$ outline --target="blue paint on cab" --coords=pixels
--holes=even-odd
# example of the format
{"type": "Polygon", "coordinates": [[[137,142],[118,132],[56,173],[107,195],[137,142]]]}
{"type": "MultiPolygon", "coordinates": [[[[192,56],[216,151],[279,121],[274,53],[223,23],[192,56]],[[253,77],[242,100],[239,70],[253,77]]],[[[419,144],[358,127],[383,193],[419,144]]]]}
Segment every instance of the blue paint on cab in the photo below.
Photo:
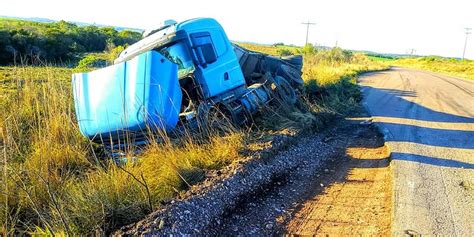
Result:
{"type": "Polygon", "coordinates": [[[150,51],[139,55],[128,61],[87,73],[78,73],[73,75],[72,82],[76,113],[81,133],[92,139],[99,135],[107,137],[116,137],[118,133],[126,131],[142,131],[148,128],[154,130],[161,129],[169,131],[175,127],[178,121],[182,98],[182,94],[178,79],[178,66],[156,51],[150,51]]]}

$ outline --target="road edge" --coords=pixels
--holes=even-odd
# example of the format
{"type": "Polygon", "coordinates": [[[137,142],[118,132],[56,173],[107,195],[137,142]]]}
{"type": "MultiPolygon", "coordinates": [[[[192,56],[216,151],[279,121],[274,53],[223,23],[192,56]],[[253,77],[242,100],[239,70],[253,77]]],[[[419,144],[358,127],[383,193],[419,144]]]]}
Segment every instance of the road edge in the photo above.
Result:
{"type": "MultiPolygon", "coordinates": [[[[392,149],[388,142],[393,136],[388,129],[382,127],[379,123],[373,122],[372,123],[383,136],[384,141],[384,145],[387,147],[389,160],[390,170],[392,182],[392,195],[391,199],[392,201],[391,206],[392,204],[391,211],[391,232],[391,236],[396,236],[395,220],[396,198],[397,196],[395,192],[395,185],[397,173],[397,167],[396,162],[394,162],[392,155],[392,149]]],[[[365,97],[361,104],[367,112],[369,116],[373,119],[372,112],[365,101],[365,97]]],[[[361,89],[361,93],[364,94],[362,87],[361,89]]]]}

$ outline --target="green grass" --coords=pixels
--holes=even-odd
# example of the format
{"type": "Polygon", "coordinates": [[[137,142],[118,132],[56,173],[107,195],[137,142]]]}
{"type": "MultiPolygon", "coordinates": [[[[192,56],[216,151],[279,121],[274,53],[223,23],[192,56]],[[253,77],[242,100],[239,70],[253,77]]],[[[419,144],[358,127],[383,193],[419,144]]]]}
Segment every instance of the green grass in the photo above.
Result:
{"type": "Polygon", "coordinates": [[[411,68],[426,70],[436,72],[467,79],[474,80],[474,60],[466,60],[462,61],[457,59],[453,59],[437,57],[420,57],[418,58],[404,58],[389,62],[390,65],[411,68]]]}
{"type": "Polygon", "coordinates": [[[363,54],[346,52],[336,48],[331,50],[320,51],[313,55],[306,55],[304,59],[303,78],[305,82],[306,96],[310,98],[315,103],[320,107],[331,112],[344,115],[356,108],[362,98],[356,80],[358,75],[364,72],[382,70],[388,68],[386,64],[372,60],[363,54]]]}
{"type": "Polygon", "coordinates": [[[292,54],[293,55],[297,54],[301,54],[303,48],[295,46],[279,45],[272,46],[270,45],[262,45],[246,43],[235,42],[239,45],[245,48],[253,51],[260,52],[270,55],[279,56],[284,56],[283,53],[288,52],[288,54],[292,54]]]}
{"type": "MultiPolygon", "coordinates": [[[[0,67],[1,98],[0,109],[0,183],[2,190],[0,197],[0,235],[54,233],[59,234],[90,235],[101,233],[108,233],[121,226],[138,220],[159,207],[161,202],[175,197],[192,185],[203,180],[206,171],[221,168],[241,158],[243,150],[251,149],[253,141],[264,134],[291,127],[308,130],[323,119],[323,114],[345,114],[356,106],[361,97],[355,81],[357,74],[366,71],[383,69],[385,65],[374,61],[361,54],[356,54],[338,49],[318,51],[305,55],[303,73],[305,83],[302,105],[306,111],[286,107],[284,113],[277,109],[271,112],[279,119],[258,118],[259,129],[244,133],[238,130],[232,130],[225,134],[210,131],[210,137],[198,139],[190,135],[180,140],[173,140],[162,134],[162,143],[152,140],[139,156],[122,166],[118,166],[107,160],[99,159],[98,147],[80,135],[75,116],[70,83],[70,76],[74,69],[55,67],[0,67]]],[[[272,48],[254,45],[252,50],[279,53],[272,48]]],[[[294,47],[290,50],[300,50],[294,47]]]]}
{"type": "Polygon", "coordinates": [[[367,57],[372,60],[374,61],[383,62],[390,62],[396,60],[396,58],[390,57],[381,56],[377,55],[368,55],[367,57]]]}

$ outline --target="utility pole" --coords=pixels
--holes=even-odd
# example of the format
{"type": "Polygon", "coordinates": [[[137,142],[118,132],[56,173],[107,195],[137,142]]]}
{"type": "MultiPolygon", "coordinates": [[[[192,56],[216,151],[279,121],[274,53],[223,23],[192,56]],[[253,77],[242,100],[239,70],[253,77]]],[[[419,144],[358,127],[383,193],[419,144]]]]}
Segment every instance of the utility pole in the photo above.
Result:
{"type": "Polygon", "coordinates": [[[472,33],[472,31],[471,33],[472,28],[465,28],[466,32],[464,33],[466,34],[464,47],[462,59],[463,60],[465,59],[465,55],[468,39],[468,35],[472,33]]]}
{"type": "Polygon", "coordinates": [[[313,23],[309,22],[309,20],[305,23],[301,23],[307,26],[306,38],[306,42],[305,45],[308,44],[309,27],[311,25],[316,25],[316,23],[313,23]]]}

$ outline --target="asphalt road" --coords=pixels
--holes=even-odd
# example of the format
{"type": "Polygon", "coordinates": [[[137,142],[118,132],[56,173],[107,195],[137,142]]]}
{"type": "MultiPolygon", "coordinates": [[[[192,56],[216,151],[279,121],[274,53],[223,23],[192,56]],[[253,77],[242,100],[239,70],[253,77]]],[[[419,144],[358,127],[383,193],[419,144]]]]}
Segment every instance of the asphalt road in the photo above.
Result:
{"type": "Polygon", "coordinates": [[[364,96],[364,104],[373,118],[373,122],[381,129],[385,136],[386,142],[392,152],[393,188],[393,218],[392,233],[396,236],[407,234],[454,236],[472,236],[474,231],[474,82],[427,72],[397,68],[391,70],[367,74],[360,78],[360,82],[364,96]]]}

